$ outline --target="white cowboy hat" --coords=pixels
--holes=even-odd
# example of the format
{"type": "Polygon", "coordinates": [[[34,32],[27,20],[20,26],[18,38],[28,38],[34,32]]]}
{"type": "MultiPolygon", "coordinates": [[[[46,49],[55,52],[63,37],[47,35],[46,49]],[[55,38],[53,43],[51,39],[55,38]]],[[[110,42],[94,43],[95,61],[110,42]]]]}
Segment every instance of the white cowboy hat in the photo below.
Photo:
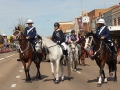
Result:
{"type": "Polygon", "coordinates": [[[27,24],[31,23],[32,25],[33,23],[34,22],[30,19],[28,19],[26,23],[27,24]]]}
{"type": "Polygon", "coordinates": [[[98,23],[105,24],[105,20],[104,19],[100,19],[97,21],[97,25],[98,23]]]}
{"type": "Polygon", "coordinates": [[[8,36],[5,34],[1,35],[4,36],[8,36]]]}

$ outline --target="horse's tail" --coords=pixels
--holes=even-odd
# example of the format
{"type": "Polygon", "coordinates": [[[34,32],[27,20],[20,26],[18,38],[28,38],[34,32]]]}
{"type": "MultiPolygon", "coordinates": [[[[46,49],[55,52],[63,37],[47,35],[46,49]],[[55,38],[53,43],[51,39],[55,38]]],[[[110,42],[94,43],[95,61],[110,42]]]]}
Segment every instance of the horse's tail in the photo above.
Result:
{"type": "Polygon", "coordinates": [[[109,69],[109,73],[110,73],[116,70],[116,66],[114,65],[116,65],[114,61],[115,60],[113,60],[109,62],[108,65],[109,69]]]}

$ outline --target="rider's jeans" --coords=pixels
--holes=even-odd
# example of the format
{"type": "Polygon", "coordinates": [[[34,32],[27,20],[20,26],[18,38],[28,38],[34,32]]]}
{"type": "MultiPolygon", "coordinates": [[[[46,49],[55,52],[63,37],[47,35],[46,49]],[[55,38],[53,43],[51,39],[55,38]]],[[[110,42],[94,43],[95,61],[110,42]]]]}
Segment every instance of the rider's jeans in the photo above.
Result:
{"type": "Polygon", "coordinates": [[[78,43],[77,46],[81,52],[81,47],[78,43]]]}

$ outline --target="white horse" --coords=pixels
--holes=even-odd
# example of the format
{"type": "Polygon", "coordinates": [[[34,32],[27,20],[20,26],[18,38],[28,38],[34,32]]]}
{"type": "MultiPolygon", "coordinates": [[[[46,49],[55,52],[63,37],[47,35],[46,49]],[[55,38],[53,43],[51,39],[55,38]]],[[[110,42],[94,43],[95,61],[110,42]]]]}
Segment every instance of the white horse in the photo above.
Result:
{"type": "MultiPolygon", "coordinates": [[[[49,56],[51,68],[52,73],[55,79],[54,83],[55,82],[57,85],[59,82],[59,64],[61,68],[61,78],[62,82],[64,79],[63,66],[61,62],[60,64],[61,60],[62,62],[63,56],[62,48],[58,45],[48,38],[44,37],[41,37],[41,39],[38,39],[35,47],[36,49],[36,51],[40,51],[41,49],[40,50],[41,44],[43,48],[44,46],[47,47],[47,48],[49,52],[49,56]],[[56,64],[56,75],[54,72],[55,67],[54,67],[56,64]]],[[[70,81],[71,77],[71,69],[70,65],[71,67],[70,63],[71,59],[70,61],[70,53],[69,54],[68,52],[68,57],[65,58],[69,60],[66,60],[68,69],[68,78],[70,81]]],[[[70,50],[69,46],[66,46],[68,51],[69,52],[70,52],[71,49],[70,50]]]]}
{"type": "Polygon", "coordinates": [[[75,72],[76,70],[76,69],[78,62],[78,57],[79,55],[78,50],[79,50],[76,43],[72,41],[69,45],[71,49],[71,56],[72,64],[71,62],[72,66],[72,68],[75,72]]]}

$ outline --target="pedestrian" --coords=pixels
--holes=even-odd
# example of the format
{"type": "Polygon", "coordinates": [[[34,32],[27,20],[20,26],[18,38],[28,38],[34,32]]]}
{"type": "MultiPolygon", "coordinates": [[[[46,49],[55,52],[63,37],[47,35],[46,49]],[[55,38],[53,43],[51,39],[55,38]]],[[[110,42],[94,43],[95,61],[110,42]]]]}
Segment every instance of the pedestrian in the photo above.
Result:
{"type": "Polygon", "coordinates": [[[67,34],[65,40],[66,38],[65,43],[68,44],[69,44],[69,40],[70,34],[67,34]]]}
{"type": "Polygon", "coordinates": [[[120,64],[120,49],[118,49],[117,58],[117,63],[120,64]]]}
{"type": "Polygon", "coordinates": [[[116,45],[117,51],[118,49],[118,43],[116,39],[114,42],[115,47],[116,45]]]}

